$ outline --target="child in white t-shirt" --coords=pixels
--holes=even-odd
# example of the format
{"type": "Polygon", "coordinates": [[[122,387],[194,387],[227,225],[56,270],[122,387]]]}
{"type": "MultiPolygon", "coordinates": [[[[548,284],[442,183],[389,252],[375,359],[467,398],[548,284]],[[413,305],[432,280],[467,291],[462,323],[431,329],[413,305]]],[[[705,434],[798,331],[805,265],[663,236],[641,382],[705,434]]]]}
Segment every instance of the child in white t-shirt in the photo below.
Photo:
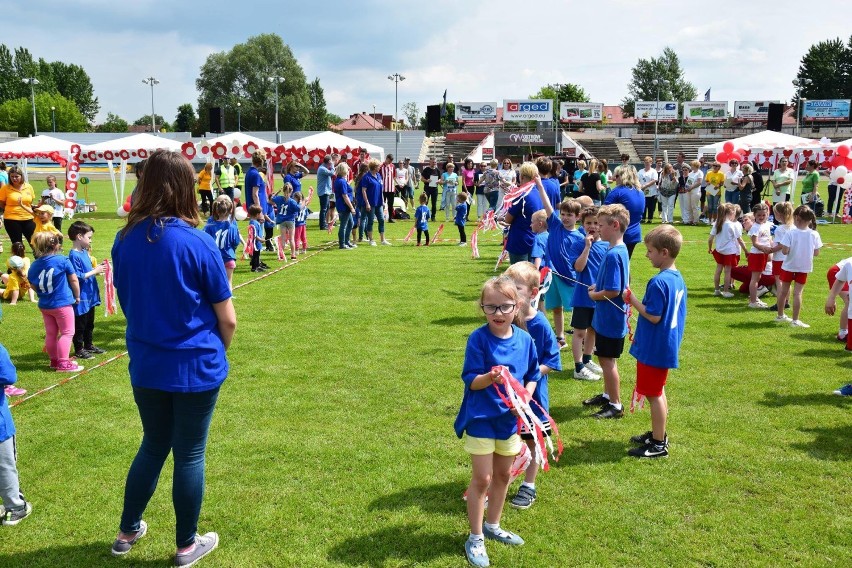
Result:
{"type": "Polygon", "coordinates": [[[813,271],[813,258],[819,254],[822,243],[819,233],[814,230],[816,226],[815,212],[807,206],[803,205],[795,209],[793,217],[795,227],[786,233],[780,241],[781,250],[787,256],[781,266],[780,277],[782,285],[778,297],[776,322],[790,322],[791,326],[806,328],[811,326],[801,321],[800,316],[803,288],[807,280],[807,275],[813,271]],[[784,313],[784,308],[790,293],[790,286],[791,282],[795,282],[793,295],[793,316],[792,321],[784,313]]]}
{"type": "Polygon", "coordinates": [[[758,298],[757,289],[761,275],[771,258],[772,246],[772,223],[768,221],[769,207],[763,202],[754,205],[752,213],[755,220],[748,232],[752,245],[747,255],[749,272],[751,272],[751,278],[749,286],[749,307],[764,309],[769,307],[758,298]]]}
{"type": "Polygon", "coordinates": [[[739,264],[740,256],[738,251],[748,252],[742,237],[743,227],[737,220],[741,213],[740,207],[732,203],[725,203],[720,205],[716,223],[712,226],[708,243],[708,253],[712,254],[717,265],[714,277],[714,295],[729,298],[735,297],[732,291],[731,269],[739,264]],[[720,276],[724,270],[724,290],[720,285],[720,276]],[[715,251],[713,245],[715,239],[715,251]]]}

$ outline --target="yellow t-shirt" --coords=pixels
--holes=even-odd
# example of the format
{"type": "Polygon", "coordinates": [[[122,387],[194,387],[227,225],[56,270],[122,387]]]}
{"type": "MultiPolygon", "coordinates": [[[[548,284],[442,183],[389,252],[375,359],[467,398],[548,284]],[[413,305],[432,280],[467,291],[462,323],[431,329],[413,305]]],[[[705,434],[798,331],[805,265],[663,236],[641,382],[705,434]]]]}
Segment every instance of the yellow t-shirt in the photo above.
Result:
{"type": "Polygon", "coordinates": [[[715,187],[718,187],[724,184],[725,179],[725,175],[722,171],[715,172],[711,170],[706,174],[705,179],[708,185],[711,185],[715,187]]]}
{"type": "Polygon", "coordinates": [[[0,189],[0,202],[5,202],[5,210],[3,214],[4,218],[10,220],[24,221],[33,219],[34,215],[25,210],[19,203],[19,199],[25,207],[32,208],[32,204],[35,198],[34,190],[30,184],[24,182],[19,190],[14,189],[11,184],[4,184],[0,189]]]}
{"type": "Polygon", "coordinates": [[[26,293],[30,288],[30,284],[25,276],[19,276],[17,271],[12,271],[6,284],[6,287],[3,293],[3,299],[10,300],[12,292],[18,290],[20,295],[26,293]]]}
{"type": "Polygon", "coordinates": [[[198,191],[207,190],[211,190],[211,181],[212,175],[204,169],[198,174],[198,191]]]}
{"type": "Polygon", "coordinates": [[[61,235],[60,231],[56,229],[52,222],[41,224],[37,216],[34,221],[35,221],[36,227],[32,237],[29,244],[34,244],[35,236],[42,232],[46,232],[54,234],[61,235]]]}

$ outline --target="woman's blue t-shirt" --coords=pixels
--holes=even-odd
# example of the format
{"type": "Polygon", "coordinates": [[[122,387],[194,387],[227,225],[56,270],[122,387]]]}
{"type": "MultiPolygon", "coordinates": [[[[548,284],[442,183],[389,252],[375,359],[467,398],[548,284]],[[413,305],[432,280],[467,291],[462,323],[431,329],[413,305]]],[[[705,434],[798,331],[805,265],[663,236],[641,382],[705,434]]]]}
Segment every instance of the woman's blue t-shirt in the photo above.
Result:
{"type": "Polygon", "coordinates": [[[534,241],[534,234],[531,228],[531,219],[534,212],[544,209],[537,191],[534,187],[526,196],[520,199],[511,206],[507,212],[513,216],[507,240],[506,249],[509,253],[521,255],[531,253],[534,241]]]}
{"type": "Polygon", "coordinates": [[[36,259],[31,265],[28,271],[27,278],[39,296],[38,307],[42,309],[55,309],[73,305],[75,302],[73,294],[67,279],[68,275],[75,274],[75,269],[68,258],[60,254],[53,254],[36,259]]]}
{"type": "Polygon", "coordinates": [[[301,179],[304,175],[304,172],[299,171],[294,174],[286,174],[284,177],[284,183],[290,183],[293,189],[292,193],[301,192],[301,179]]]}
{"type": "Polygon", "coordinates": [[[345,195],[349,197],[350,204],[352,204],[353,196],[353,191],[347,180],[342,177],[335,178],[333,185],[333,189],[335,197],[335,206],[339,214],[349,210],[349,207],[344,200],[343,197],[345,195]]]}
{"type": "Polygon", "coordinates": [[[372,207],[377,207],[383,205],[382,184],[381,178],[377,174],[375,175],[369,172],[363,176],[359,184],[358,191],[360,195],[362,188],[366,190],[367,198],[367,203],[372,207]]]}
{"type": "Polygon", "coordinates": [[[618,186],[608,193],[604,203],[605,205],[614,204],[620,204],[624,206],[629,213],[629,223],[627,228],[623,237],[625,244],[632,244],[641,242],[642,238],[641,227],[641,222],[646,203],[644,193],[640,190],[622,186],[618,186]]]}

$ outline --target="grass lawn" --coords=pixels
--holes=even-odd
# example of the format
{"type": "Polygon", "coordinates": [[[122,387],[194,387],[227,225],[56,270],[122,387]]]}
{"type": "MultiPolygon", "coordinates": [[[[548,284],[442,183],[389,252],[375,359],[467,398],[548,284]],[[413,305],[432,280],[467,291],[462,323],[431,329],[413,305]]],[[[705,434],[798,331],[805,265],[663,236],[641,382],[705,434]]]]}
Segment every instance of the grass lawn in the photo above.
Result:
{"type": "MultiPolygon", "coordinates": [[[[470,477],[469,461],[451,427],[463,393],[460,375],[466,337],[485,321],[476,306],[482,282],[491,275],[501,245],[495,232],[480,238],[481,260],[470,260],[470,249],[457,247],[457,231],[448,223],[443,242],[425,249],[402,243],[410,222],[388,225],[393,247],[319,248],[332,239],[311,221],[307,235],[314,255],[235,291],[239,327],[229,355],[231,366],[212,424],[208,452],[207,491],[199,529],[219,531],[221,547],[200,565],[213,567],[310,566],[464,566],[463,543],[468,531],[462,494],[470,477]]],[[[492,566],[850,566],[852,401],[830,393],[850,378],[852,358],[835,339],[838,318],[823,315],[828,267],[852,254],[852,227],[835,225],[818,228],[826,245],[805,290],[802,319],[813,326],[806,330],[773,323],[773,313],[746,309],[747,298],[724,299],[712,296],[713,260],[706,254],[707,227],[680,227],[687,242],[677,262],[690,290],[681,368],[669,376],[671,458],[640,462],[626,456],[630,436],[650,429],[648,409],[615,421],[595,422],[579,401],[599,391],[602,385],[572,380],[567,372],[550,376],[551,409],[566,443],[562,459],[538,479],[538,502],[528,511],[505,510],[502,525],[526,538],[523,548],[487,543],[492,566]]],[[[169,463],[146,513],[149,533],[126,559],[109,556],[121,509],[124,477],[140,441],[140,426],[123,357],[15,407],[20,476],[35,513],[18,527],[0,527],[0,565],[25,567],[168,566],[174,550],[174,517],[171,504],[169,463]]],[[[19,369],[20,385],[33,393],[64,378],[47,370],[41,319],[35,304],[3,305],[2,340],[19,369]]],[[[97,180],[89,190],[102,208],[90,221],[95,227],[95,257],[106,257],[119,226],[111,189],[97,180]]],[[[124,352],[124,317],[97,314],[95,342],[110,351],[94,362],[124,352]]],[[[640,244],[632,261],[633,288],[640,294],[653,271],[640,244]]],[[[635,381],[635,360],[626,354],[619,362],[625,400],[635,381]]],[[[240,262],[234,283],[252,281],[247,262],[240,262]]],[[[570,368],[570,352],[563,352],[563,366],[570,368]]]]}

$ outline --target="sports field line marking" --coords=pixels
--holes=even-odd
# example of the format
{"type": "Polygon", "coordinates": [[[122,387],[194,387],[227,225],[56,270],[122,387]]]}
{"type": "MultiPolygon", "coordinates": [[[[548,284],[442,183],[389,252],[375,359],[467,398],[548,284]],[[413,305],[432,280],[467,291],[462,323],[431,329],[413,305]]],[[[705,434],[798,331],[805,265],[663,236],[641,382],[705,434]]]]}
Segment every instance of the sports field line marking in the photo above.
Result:
{"type": "MultiPolygon", "coordinates": [[[[54,384],[44,388],[10,403],[8,407],[13,408],[35,397],[48,392],[77,378],[85,375],[97,369],[126,356],[129,352],[125,351],[80,372],[69,376],[54,384]]],[[[303,261],[329,249],[333,245],[337,243],[330,241],[310,254],[299,260],[291,261],[287,264],[265,274],[234,287],[234,290],[260,280],[285,269],[294,266],[303,261]]]]}

